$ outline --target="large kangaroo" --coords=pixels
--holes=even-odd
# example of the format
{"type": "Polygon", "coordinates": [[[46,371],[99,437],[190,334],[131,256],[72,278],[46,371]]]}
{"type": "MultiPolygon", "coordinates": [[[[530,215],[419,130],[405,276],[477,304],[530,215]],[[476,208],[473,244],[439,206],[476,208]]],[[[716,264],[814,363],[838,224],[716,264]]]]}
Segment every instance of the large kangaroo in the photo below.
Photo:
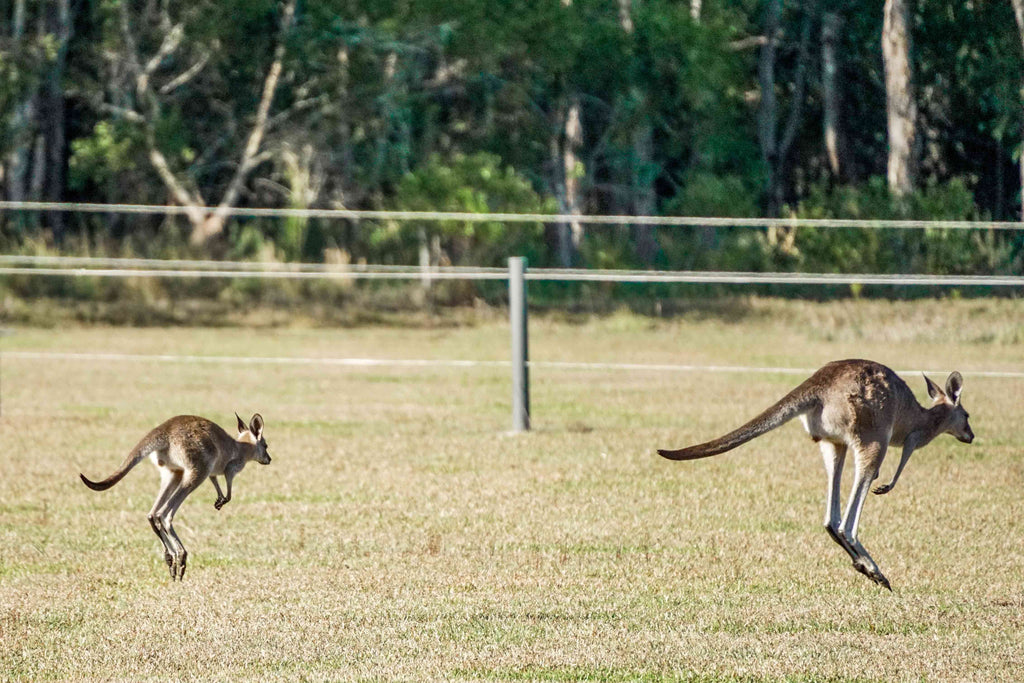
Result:
{"type": "Polygon", "coordinates": [[[828,484],[824,522],[829,535],[850,554],[855,569],[891,591],[889,582],[857,538],[858,523],[867,492],[877,476],[889,445],[903,446],[901,458],[891,482],[872,489],[878,495],[892,490],[914,450],[926,445],[939,434],[948,433],[964,443],[971,443],[974,437],[961,398],[963,379],[957,371],[949,374],[944,391],[925,376],[932,407],[926,409],[918,403],[908,385],[887,366],[867,360],[841,360],[827,364],[768,409],[741,427],[715,440],[678,450],[658,450],[660,455],[671,460],[691,460],[717,455],[748,442],[798,416],[814,441],[819,443],[823,455],[828,484]],[[840,519],[840,482],[843,464],[849,448],[854,453],[854,483],[844,516],[840,519]]]}
{"type": "Polygon", "coordinates": [[[92,481],[81,474],[82,481],[91,489],[101,491],[111,488],[145,457],[149,457],[160,471],[161,487],[148,517],[151,526],[165,547],[165,560],[170,570],[172,580],[182,580],[186,568],[187,552],[172,526],[174,515],[186,497],[209,477],[218,494],[214,506],[219,510],[231,500],[232,480],[251,459],[265,465],[271,462],[263,434],[264,422],[259,414],[254,415],[248,427],[236,413],[238,435],[234,438],[212,421],[196,416],[175,416],[150,431],[131,451],[116,472],[101,482],[92,481]],[[216,477],[224,475],[227,487],[226,496],[222,491],[216,477]]]}

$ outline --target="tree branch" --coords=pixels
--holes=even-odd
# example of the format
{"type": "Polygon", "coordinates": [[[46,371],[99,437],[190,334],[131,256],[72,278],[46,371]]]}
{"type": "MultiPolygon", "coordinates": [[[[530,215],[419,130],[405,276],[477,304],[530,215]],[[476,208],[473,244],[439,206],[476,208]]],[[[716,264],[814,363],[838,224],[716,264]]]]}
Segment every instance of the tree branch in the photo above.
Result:
{"type": "Polygon", "coordinates": [[[194,65],[161,87],[158,92],[162,95],[166,95],[172,92],[176,89],[186,84],[202,71],[208,62],[211,54],[205,50],[194,65]]]}
{"type": "Polygon", "coordinates": [[[257,108],[256,117],[238,165],[218,206],[199,228],[193,231],[191,242],[200,243],[221,232],[229,210],[237,200],[243,185],[252,169],[262,160],[258,155],[267,126],[269,112],[283,68],[286,37],[293,23],[296,5],[296,0],[290,0],[284,9],[280,33],[271,65],[264,80],[262,94],[257,108]]]}
{"type": "Polygon", "coordinates": [[[94,104],[99,111],[123,118],[130,122],[140,124],[145,124],[146,120],[144,116],[135,110],[125,107],[121,107],[104,102],[99,102],[94,104]]]}
{"type": "Polygon", "coordinates": [[[174,52],[179,46],[184,34],[184,27],[179,23],[173,27],[163,40],[160,47],[157,52],[147,63],[144,69],[137,75],[136,86],[138,91],[148,93],[150,89],[149,82],[152,75],[159,67],[165,58],[174,52]]]}
{"type": "Polygon", "coordinates": [[[205,203],[198,193],[193,194],[179,182],[169,165],[164,155],[154,144],[150,144],[149,158],[152,165],[165,185],[171,193],[175,201],[186,209],[186,215],[194,226],[202,225],[206,217],[205,211],[201,208],[205,203]]]}
{"type": "Polygon", "coordinates": [[[736,52],[759,47],[766,45],[770,39],[765,35],[755,35],[734,40],[725,44],[728,51],[736,52]]]}

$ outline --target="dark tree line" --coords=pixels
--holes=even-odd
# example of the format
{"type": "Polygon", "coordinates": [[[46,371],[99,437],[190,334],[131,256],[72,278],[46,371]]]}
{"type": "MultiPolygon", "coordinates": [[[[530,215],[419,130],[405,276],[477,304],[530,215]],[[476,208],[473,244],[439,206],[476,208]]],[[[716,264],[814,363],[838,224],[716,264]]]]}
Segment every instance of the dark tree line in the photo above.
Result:
{"type": "MultiPolygon", "coordinates": [[[[53,245],[245,254],[268,249],[278,258],[343,258],[401,262],[426,254],[435,262],[476,262],[516,249],[551,264],[774,267],[840,263],[879,267],[887,248],[905,258],[934,260],[950,237],[882,235],[878,246],[859,233],[799,234],[783,231],[670,231],[636,226],[597,230],[571,220],[563,226],[341,224],[300,221],[228,221],[224,210],[237,205],[623,214],[758,215],[1019,219],[1024,168],[1024,4],[1019,0],[971,4],[946,0],[882,0],[836,4],[809,0],[435,0],[409,1],[300,0],[1,0],[0,10],[0,185],[4,199],[175,204],[187,208],[183,219],[3,213],[0,219],[4,249],[17,249],[30,239],[53,245]]],[[[1019,269],[1019,245],[1013,236],[952,237],[971,257],[937,265],[948,270],[1019,269]]]]}

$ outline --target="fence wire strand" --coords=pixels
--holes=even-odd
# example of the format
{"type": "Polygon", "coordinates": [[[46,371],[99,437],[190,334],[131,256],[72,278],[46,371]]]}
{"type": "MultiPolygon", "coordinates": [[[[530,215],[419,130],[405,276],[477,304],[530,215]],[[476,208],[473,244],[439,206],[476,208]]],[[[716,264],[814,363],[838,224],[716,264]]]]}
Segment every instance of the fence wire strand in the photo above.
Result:
{"type": "Polygon", "coordinates": [[[592,215],[520,213],[485,213],[426,211],[393,211],[375,210],[221,207],[188,207],[169,205],[116,204],[0,201],[0,211],[20,211],[161,215],[183,215],[196,209],[207,215],[217,212],[234,217],[285,217],[326,219],[396,221],[438,221],[528,223],[579,223],[591,225],[637,225],[675,227],[797,227],[892,229],[1024,230],[1024,222],[1016,221],[910,220],[879,219],[739,218],[668,216],[592,215]]]}
{"type": "MultiPolygon", "coordinates": [[[[509,368],[512,362],[507,360],[359,358],[317,357],[231,356],[66,352],[7,351],[2,353],[3,358],[15,360],[44,361],[64,360],[78,362],[140,362],[241,365],[294,365],[359,368],[380,367],[406,368],[410,367],[467,368],[509,368]]],[[[672,372],[685,373],[731,373],[809,375],[817,368],[769,366],[697,365],[691,364],[554,361],[533,361],[527,363],[530,368],[559,370],[672,372]]],[[[1002,379],[1024,379],[1024,371],[1006,370],[963,370],[969,376],[1002,379]]],[[[909,369],[895,371],[904,376],[923,373],[935,375],[945,374],[946,370],[909,369]]]]}
{"type": "MultiPolygon", "coordinates": [[[[504,268],[467,266],[424,266],[360,264],[344,265],[300,263],[296,264],[228,261],[202,261],[84,257],[0,255],[0,275],[59,276],[91,277],[234,278],[310,280],[315,279],[353,280],[364,279],[391,280],[508,280],[508,270],[504,268]]],[[[712,271],[594,270],[586,269],[536,268],[525,271],[527,281],[635,283],[826,285],[947,286],[1024,287],[1024,276],[1004,275],[954,275],[847,273],[777,273],[712,271]]]]}

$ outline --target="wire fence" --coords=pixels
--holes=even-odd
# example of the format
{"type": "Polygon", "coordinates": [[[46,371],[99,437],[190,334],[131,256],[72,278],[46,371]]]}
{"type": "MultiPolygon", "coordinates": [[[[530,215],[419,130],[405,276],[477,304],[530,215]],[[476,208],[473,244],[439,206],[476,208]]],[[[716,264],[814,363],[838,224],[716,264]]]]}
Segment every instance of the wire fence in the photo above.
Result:
{"type": "MultiPolygon", "coordinates": [[[[0,275],[116,277],[201,278],[236,278],[310,280],[320,279],[349,280],[369,279],[386,280],[508,280],[508,270],[504,268],[468,266],[407,266],[359,264],[341,265],[302,263],[266,263],[231,261],[205,261],[47,256],[0,255],[0,275]]],[[[534,268],[525,273],[526,281],[715,284],[942,286],[1024,287],[1024,276],[1006,275],[958,275],[837,273],[781,273],[714,271],[677,271],[534,268]]]]}
{"type": "Polygon", "coordinates": [[[0,211],[165,215],[181,216],[196,209],[210,215],[216,211],[231,217],[313,218],[342,220],[441,221],[522,223],[578,223],[590,225],[625,225],[679,227],[804,227],[827,228],[994,230],[1007,231],[1024,230],[1024,221],[922,220],[807,218],[769,218],[761,217],[739,218],[673,216],[597,215],[518,213],[478,213],[466,212],[321,209],[222,207],[186,207],[171,205],[153,205],[0,201],[0,211]]]}
{"type": "MultiPolygon", "coordinates": [[[[397,358],[343,357],[251,356],[107,353],[49,351],[8,351],[3,353],[4,359],[114,363],[128,362],[227,365],[283,365],[358,368],[461,368],[506,369],[512,366],[511,360],[489,359],[419,359],[397,358]]],[[[531,369],[626,372],[670,372],[681,373],[810,375],[819,368],[771,366],[711,365],[656,363],[632,363],[553,361],[532,361],[526,363],[531,369]]],[[[1024,379],[1024,371],[982,369],[969,371],[970,376],[998,379],[1024,379]]],[[[938,375],[948,373],[948,369],[896,369],[897,373],[903,375],[927,374],[938,375]]]]}
{"type": "MultiPolygon", "coordinates": [[[[800,368],[659,364],[529,361],[524,285],[525,281],[623,283],[671,283],[760,285],[839,285],[1024,287],[1024,275],[949,275],[919,274],[608,270],[569,268],[524,268],[521,259],[511,259],[509,268],[458,266],[298,263],[203,260],[13,255],[0,255],[0,275],[58,277],[319,280],[490,280],[508,280],[511,294],[520,292],[524,316],[510,320],[512,353],[510,360],[329,358],[150,355],[96,353],[7,352],[4,357],[29,360],[126,361],[192,363],[280,364],[358,367],[501,367],[513,370],[513,429],[529,429],[529,368],[601,371],[692,372],[723,372],[809,374],[813,369],[800,368]]],[[[226,214],[241,217],[288,217],[351,220],[582,223],[594,225],[643,225],[673,227],[782,227],[973,230],[1022,230],[1022,222],[731,218],[638,216],[582,216],[574,215],[437,212],[358,211],[341,209],[271,209],[231,208],[226,214]]],[[[180,215],[186,208],[169,206],[0,202],[0,211],[52,211],[180,215]]],[[[982,370],[970,374],[985,377],[1022,379],[1022,371],[982,370]]]]}
{"type": "MultiPolygon", "coordinates": [[[[948,221],[872,219],[740,218],[705,217],[499,213],[226,207],[188,207],[165,205],[32,202],[0,201],[0,211],[167,215],[182,215],[197,208],[208,214],[217,211],[232,217],[313,218],[353,221],[424,221],[581,223],[591,225],[632,225],[689,228],[785,227],[883,229],[991,230],[1008,231],[1024,230],[1024,221],[948,221]]],[[[508,277],[506,268],[467,266],[400,265],[244,262],[240,261],[134,259],[89,257],[0,255],[0,275],[187,278],[235,278],[308,280],[315,279],[354,280],[503,280],[508,277]]],[[[951,275],[872,273],[829,273],[620,270],[557,268],[532,268],[524,275],[528,281],[769,285],[838,285],[1024,287],[1024,276],[1000,274],[984,275],[951,275]]]]}

